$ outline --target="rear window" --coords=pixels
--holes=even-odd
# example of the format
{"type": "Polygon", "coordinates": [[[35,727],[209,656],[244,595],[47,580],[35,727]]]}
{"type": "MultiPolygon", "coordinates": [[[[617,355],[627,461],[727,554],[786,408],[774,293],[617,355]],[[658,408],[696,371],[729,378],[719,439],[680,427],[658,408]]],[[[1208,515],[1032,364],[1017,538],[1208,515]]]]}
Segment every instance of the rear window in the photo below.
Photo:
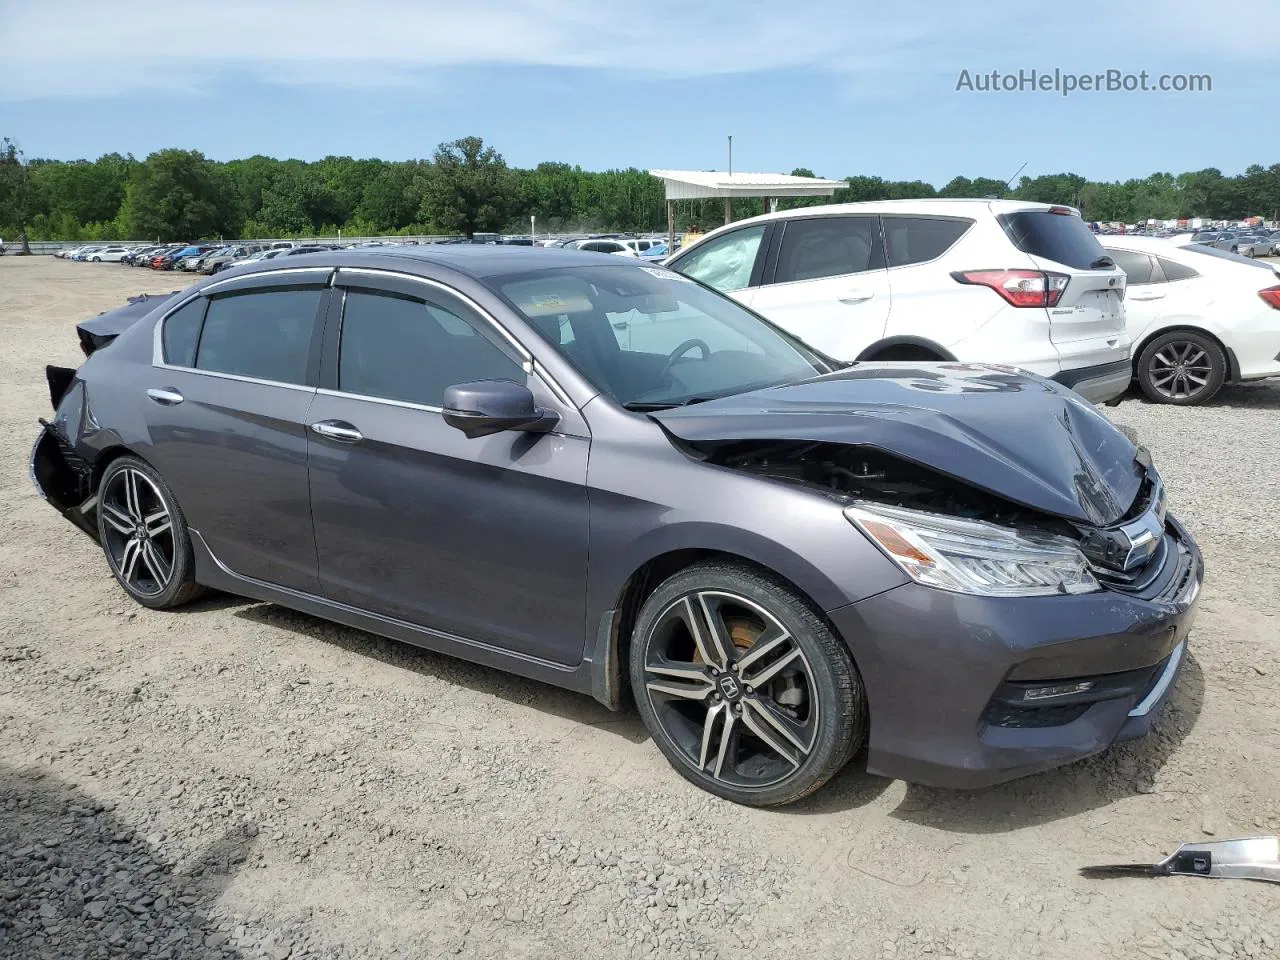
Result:
{"type": "Polygon", "coordinates": [[[1108,255],[1094,235],[1079,216],[1053,213],[1041,210],[1017,212],[1001,215],[997,218],[1011,241],[1020,250],[1033,256],[1056,262],[1075,269],[1091,269],[1094,262],[1108,255]]]}

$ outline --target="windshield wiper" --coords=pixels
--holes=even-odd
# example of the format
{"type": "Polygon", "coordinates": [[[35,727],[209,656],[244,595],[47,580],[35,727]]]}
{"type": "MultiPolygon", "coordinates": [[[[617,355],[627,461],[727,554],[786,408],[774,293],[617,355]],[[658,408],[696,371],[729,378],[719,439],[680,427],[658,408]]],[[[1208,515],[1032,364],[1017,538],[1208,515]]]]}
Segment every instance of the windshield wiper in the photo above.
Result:
{"type": "Polygon", "coordinates": [[[1105,255],[1094,260],[1090,265],[1090,269],[1097,269],[1116,266],[1115,261],[1109,256],[1105,255]]]}
{"type": "Polygon", "coordinates": [[[685,398],[677,401],[659,402],[645,402],[635,401],[622,404],[624,409],[634,412],[648,412],[665,410],[714,400],[719,398],[707,396],[685,398]]]}

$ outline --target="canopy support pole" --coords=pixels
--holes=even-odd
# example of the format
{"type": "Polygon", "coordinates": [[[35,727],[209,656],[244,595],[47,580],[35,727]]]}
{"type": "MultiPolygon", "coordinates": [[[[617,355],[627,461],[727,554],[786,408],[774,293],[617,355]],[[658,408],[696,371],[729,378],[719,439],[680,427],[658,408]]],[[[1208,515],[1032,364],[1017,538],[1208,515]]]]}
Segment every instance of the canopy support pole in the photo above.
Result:
{"type": "Polygon", "coordinates": [[[668,241],[667,252],[668,257],[674,254],[675,250],[674,244],[675,234],[675,214],[674,201],[670,199],[666,200],[667,214],[668,241]]]}

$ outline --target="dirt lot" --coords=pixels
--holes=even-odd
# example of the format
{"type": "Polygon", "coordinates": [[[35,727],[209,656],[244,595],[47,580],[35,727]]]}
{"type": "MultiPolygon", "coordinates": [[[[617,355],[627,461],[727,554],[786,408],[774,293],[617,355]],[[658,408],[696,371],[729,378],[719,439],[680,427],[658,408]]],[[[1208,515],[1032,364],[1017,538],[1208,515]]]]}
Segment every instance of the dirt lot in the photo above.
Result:
{"type": "Polygon", "coordinates": [[[1164,470],[1174,507],[1199,537],[1210,570],[1192,640],[1194,655],[1155,736],[1069,768],[986,791],[952,794],[870,777],[853,766],[809,803],[777,812],[751,812],[701,794],[670,770],[633,715],[613,715],[588,699],[405,647],[275,607],[222,597],[173,613],[152,613],[125,600],[96,548],[37,499],[26,473],[37,417],[49,415],[43,364],[78,362],[73,324],[138,292],[173,290],[180,278],[117,266],[0,258],[0,957],[735,957],[749,952],[778,957],[1280,957],[1280,887],[1221,881],[1080,880],[1075,868],[1086,863],[1154,861],[1185,840],[1280,831],[1280,384],[1229,388],[1209,409],[1164,409],[1131,399],[1108,413],[1136,430],[1164,470]]]}

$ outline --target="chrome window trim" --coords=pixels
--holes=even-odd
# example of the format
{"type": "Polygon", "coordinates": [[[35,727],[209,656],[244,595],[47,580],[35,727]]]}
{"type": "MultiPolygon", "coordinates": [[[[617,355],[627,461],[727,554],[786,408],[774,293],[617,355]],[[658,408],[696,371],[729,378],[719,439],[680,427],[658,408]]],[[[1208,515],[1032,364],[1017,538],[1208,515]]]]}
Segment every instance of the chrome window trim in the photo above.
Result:
{"type": "MultiPolygon", "coordinates": [[[[327,273],[326,286],[331,286],[332,278],[336,268],[330,267],[283,268],[281,269],[260,271],[240,276],[230,277],[207,284],[182,299],[159,318],[153,329],[153,346],[152,367],[208,374],[215,373],[181,365],[169,364],[164,360],[163,345],[163,328],[168,319],[175,313],[199,297],[208,295],[208,291],[252,277],[302,274],[307,273],[327,273]]],[[[289,386],[299,386],[229,374],[219,375],[252,382],[289,386]]]]}
{"type": "Polygon", "coordinates": [[[317,388],[317,395],[342,399],[355,400],[438,414],[443,414],[443,407],[439,406],[372,396],[327,388],[317,388]]]}
{"type": "Polygon", "coordinates": [[[151,365],[155,368],[214,378],[274,387],[278,387],[311,393],[315,393],[318,388],[309,385],[270,380],[240,375],[161,363],[151,365]]]}

